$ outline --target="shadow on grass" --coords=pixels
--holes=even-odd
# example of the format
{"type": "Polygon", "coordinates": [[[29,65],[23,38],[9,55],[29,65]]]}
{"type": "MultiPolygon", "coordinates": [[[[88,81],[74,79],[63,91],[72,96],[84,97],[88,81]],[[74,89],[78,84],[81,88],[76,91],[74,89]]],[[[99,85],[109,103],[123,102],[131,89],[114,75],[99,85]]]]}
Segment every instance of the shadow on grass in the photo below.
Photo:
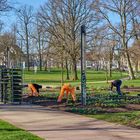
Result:
{"type": "Polygon", "coordinates": [[[9,132],[14,131],[23,131],[25,130],[14,128],[15,129],[11,128],[0,128],[0,131],[11,131],[9,132]]]}

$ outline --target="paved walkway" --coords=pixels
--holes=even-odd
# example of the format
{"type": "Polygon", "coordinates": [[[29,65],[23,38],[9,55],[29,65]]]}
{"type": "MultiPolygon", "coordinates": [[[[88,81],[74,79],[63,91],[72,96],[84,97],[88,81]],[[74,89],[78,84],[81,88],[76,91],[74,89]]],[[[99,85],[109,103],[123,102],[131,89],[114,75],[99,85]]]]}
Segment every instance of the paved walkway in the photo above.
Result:
{"type": "Polygon", "coordinates": [[[21,105],[23,106],[16,106],[0,105],[0,119],[6,120],[7,121],[19,127],[27,130],[47,140],[140,140],[140,130],[124,126],[114,124],[103,121],[101,121],[94,119],[74,114],[61,111],[57,111],[48,109],[44,107],[27,105],[29,106],[21,105]]]}

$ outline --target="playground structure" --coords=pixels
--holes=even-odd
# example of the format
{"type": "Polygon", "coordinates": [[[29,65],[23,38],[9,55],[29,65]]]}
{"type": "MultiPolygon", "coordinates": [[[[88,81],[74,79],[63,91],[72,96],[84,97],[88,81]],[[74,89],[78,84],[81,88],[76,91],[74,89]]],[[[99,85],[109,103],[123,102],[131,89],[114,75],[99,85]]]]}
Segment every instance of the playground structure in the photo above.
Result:
{"type": "Polygon", "coordinates": [[[5,103],[4,104],[8,103],[17,104],[21,104],[22,100],[22,87],[23,89],[22,80],[22,70],[20,69],[12,69],[4,67],[1,67],[0,70],[0,96],[1,102],[5,103]]]}

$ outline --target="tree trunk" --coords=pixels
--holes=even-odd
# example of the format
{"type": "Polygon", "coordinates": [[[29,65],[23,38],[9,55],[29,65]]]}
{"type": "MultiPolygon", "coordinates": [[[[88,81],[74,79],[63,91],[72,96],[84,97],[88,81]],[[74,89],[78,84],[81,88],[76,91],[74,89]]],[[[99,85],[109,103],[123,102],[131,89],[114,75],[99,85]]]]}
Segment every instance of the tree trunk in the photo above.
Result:
{"type": "Polygon", "coordinates": [[[63,86],[64,80],[64,71],[63,64],[63,60],[62,58],[61,65],[61,86],[63,86]]]}
{"type": "Polygon", "coordinates": [[[118,70],[120,73],[121,79],[122,77],[122,72],[123,70],[121,68],[120,56],[117,60],[118,66],[118,70]]]}
{"type": "Polygon", "coordinates": [[[130,57],[128,51],[125,52],[128,66],[129,73],[130,79],[135,79],[134,73],[130,59],[130,57]]]}
{"type": "Polygon", "coordinates": [[[130,79],[135,79],[135,78],[132,66],[130,58],[128,51],[128,44],[126,38],[126,25],[127,27],[126,18],[126,13],[123,13],[122,24],[123,30],[122,31],[123,35],[122,36],[122,40],[123,48],[125,49],[125,53],[127,61],[129,73],[130,79]]]}
{"type": "Polygon", "coordinates": [[[99,62],[96,62],[96,71],[99,71],[99,62]]]}
{"type": "Polygon", "coordinates": [[[46,63],[48,63],[46,59],[45,66],[45,70],[46,72],[48,68],[48,64],[46,63]]]}
{"type": "Polygon", "coordinates": [[[40,62],[39,64],[40,70],[41,72],[42,70],[42,56],[40,51],[39,56],[40,61],[39,59],[40,62]]]}
{"type": "Polygon", "coordinates": [[[77,62],[76,64],[76,59],[73,59],[73,76],[74,74],[73,80],[78,80],[77,69],[77,64],[76,66],[77,62]]]}
{"type": "Polygon", "coordinates": [[[135,66],[135,70],[137,74],[138,72],[138,61],[136,61],[135,66]]]}
{"type": "Polygon", "coordinates": [[[26,45],[27,57],[27,66],[28,72],[30,70],[29,61],[29,44],[28,40],[29,42],[28,37],[28,29],[27,25],[25,25],[25,29],[26,37],[26,45]]]}
{"type": "MultiPolygon", "coordinates": [[[[137,19],[136,20],[134,15],[132,16],[132,22],[133,22],[134,37],[135,36],[135,38],[137,40],[139,39],[139,36],[137,31],[136,24],[139,24],[137,23],[137,19]]],[[[134,14],[134,13],[133,13],[134,14]]]]}
{"type": "Polygon", "coordinates": [[[105,73],[106,81],[108,84],[108,74],[107,63],[105,67],[105,73]]]}
{"type": "Polygon", "coordinates": [[[22,69],[23,58],[22,51],[23,51],[22,47],[23,49],[23,40],[21,40],[21,46],[20,59],[20,66],[22,69]]]}
{"type": "Polygon", "coordinates": [[[109,62],[109,76],[111,79],[112,75],[112,62],[109,62]]]}
{"type": "Polygon", "coordinates": [[[66,79],[69,80],[70,79],[69,76],[69,72],[67,58],[66,61],[66,69],[67,75],[66,79]]]}
{"type": "Polygon", "coordinates": [[[110,53],[109,57],[110,55],[109,62],[109,76],[111,79],[112,75],[112,65],[113,57],[114,47],[116,46],[114,46],[110,48],[110,53]]]}
{"type": "Polygon", "coordinates": [[[40,35],[39,36],[38,40],[39,52],[39,63],[40,71],[42,71],[42,59],[41,48],[40,35]]]}
{"type": "Polygon", "coordinates": [[[112,77],[112,63],[111,52],[110,52],[109,65],[109,70],[108,68],[109,73],[109,77],[112,77]]]}
{"type": "Polygon", "coordinates": [[[118,66],[118,70],[121,71],[121,67],[120,60],[117,60],[118,66]]]}

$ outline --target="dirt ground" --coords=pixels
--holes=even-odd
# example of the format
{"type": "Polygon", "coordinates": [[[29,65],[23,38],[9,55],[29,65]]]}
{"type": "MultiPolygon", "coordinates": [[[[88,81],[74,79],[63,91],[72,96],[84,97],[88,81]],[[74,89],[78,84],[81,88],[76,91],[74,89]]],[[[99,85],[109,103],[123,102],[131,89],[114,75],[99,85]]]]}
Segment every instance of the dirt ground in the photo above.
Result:
{"type": "Polygon", "coordinates": [[[124,87],[123,86],[122,91],[127,92],[136,92],[140,93],[140,87],[124,87]]]}
{"type": "MultiPolygon", "coordinates": [[[[48,98],[43,100],[41,99],[42,100],[37,99],[40,97],[28,97],[24,98],[24,103],[33,104],[39,105],[55,110],[61,110],[65,111],[71,109],[73,107],[79,108],[83,108],[83,107],[80,102],[72,103],[72,102],[69,104],[66,103],[66,100],[63,100],[62,103],[57,103],[56,99],[52,98],[48,98]]],[[[110,113],[121,112],[125,112],[137,110],[140,110],[140,104],[128,104],[123,107],[115,107],[117,108],[111,107],[113,108],[109,107],[95,107],[94,105],[84,106],[84,108],[94,108],[101,109],[106,112],[110,113]]]]}
{"type": "MultiPolygon", "coordinates": [[[[50,108],[50,109],[59,110],[63,110],[63,111],[71,109],[73,107],[73,103],[67,104],[65,99],[64,101],[63,99],[62,103],[57,103],[57,99],[53,97],[51,98],[52,97],[47,97],[43,99],[41,98],[43,97],[32,97],[24,96],[23,98],[23,102],[26,104],[35,104],[50,108]]],[[[92,105],[84,107],[85,108],[94,108],[95,110],[95,108],[99,109],[98,108],[102,109],[106,112],[112,113],[115,112],[126,112],[134,110],[140,110],[140,104],[128,104],[123,107],[116,108],[112,107],[113,108],[106,107],[102,108],[100,107],[96,107],[92,105]]],[[[124,87],[123,86],[122,91],[128,93],[126,92],[130,93],[133,92],[140,93],[140,87],[124,87]]],[[[81,102],[76,102],[78,103],[74,103],[74,107],[79,108],[83,108],[83,106],[79,103],[81,102]]]]}

